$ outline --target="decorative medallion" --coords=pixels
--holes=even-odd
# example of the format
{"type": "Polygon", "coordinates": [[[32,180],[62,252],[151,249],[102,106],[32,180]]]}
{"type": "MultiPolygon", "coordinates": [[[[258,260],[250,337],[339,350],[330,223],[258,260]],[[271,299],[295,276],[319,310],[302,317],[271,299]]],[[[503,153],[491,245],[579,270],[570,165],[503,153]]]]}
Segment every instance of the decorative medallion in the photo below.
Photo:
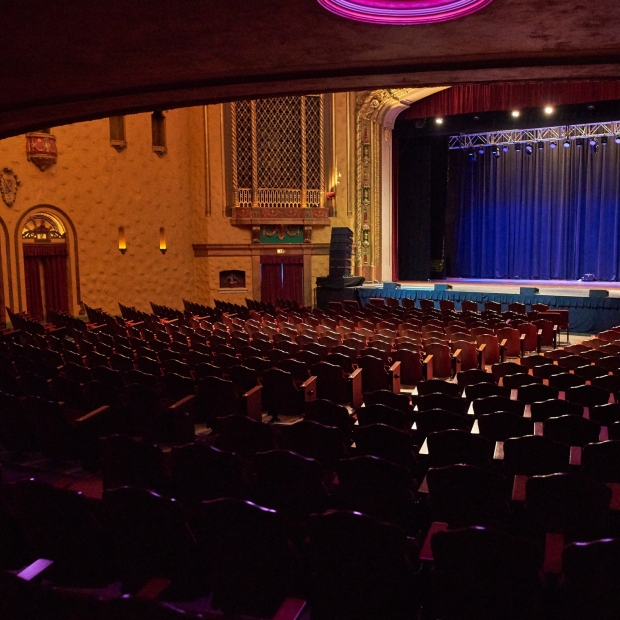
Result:
{"type": "Polygon", "coordinates": [[[18,188],[21,184],[21,182],[11,168],[5,168],[0,173],[0,191],[3,200],[8,207],[12,207],[16,200],[18,188]]]}
{"type": "Polygon", "coordinates": [[[27,145],[27,159],[36,165],[42,171],[44,171],[56,163],[58,155],[55,135],[47,133],[30,133],[26,135],[27,145]]]}
{"type": "Polygon", "coordinates": [[[491,0],[318,0],[319,4],[331,12],[348,19],[370,23],[392,25],[407,25],[426,24],[451,20],[463,17],[475,12],[490,4],[491,0]]]}

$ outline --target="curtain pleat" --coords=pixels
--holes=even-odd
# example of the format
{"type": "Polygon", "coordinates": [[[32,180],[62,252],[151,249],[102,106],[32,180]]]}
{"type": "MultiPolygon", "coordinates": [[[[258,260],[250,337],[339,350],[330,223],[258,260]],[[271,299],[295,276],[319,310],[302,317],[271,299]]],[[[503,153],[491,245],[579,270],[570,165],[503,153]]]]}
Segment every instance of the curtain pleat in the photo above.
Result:
{"type": "Polygon", "coordinates": [[[276,303],[277,299],[288,299],[297,301],[300,305],[303,304],[303,255],[266,255],[261,257],[261,300],[268,303],[276,303]]]}
{"type": "Polygon", "coordinates": [[[599,280],[620,281],[619,211],[620,207],[620,146],[610,139],[606,147],[599,144],[597,152],[592,152],[586,141],[583,147],[562,148],[561,141],[554,150],[547,145],[541,151],[535,146],[531,155],[511,149],[496,159],[488,152],[472,163],[464,152],[452,151],[450,161],[450,184],[451,208],[455,210],[455,260],[451,275],[457,277],[485,278],[560,279],[575,280],[590,272],[599,280]]]}
{"type": "Polygon", "coordinates": [[[282,298],[295,301],[301,305],[303,305],[303,263],[298,263],[296,264],[284,264],[283,269],[283,283],[282,298]]]}
{"type": "Polygon", "coordinates": [[[282,298],[282,265],[279,263],[268,263],[266,264],[261,264],[261,299],[263,302],[275,304],[278,298],[282,298]]]}
{"type": "Polygon", "coordinates": [[[35,320],[43,320],[43,311],[41,287],[39,272],[39,259],[35,256],[24,256],[27,310],[28,314],[35,320]]]}
{"type": "Polygon", "coordinates": [[[67,256],[46,256],[42,258],[44,274],[46,306],[46,313],[51,310],[68,312],[68,290],[67,267],[67,256]]]}

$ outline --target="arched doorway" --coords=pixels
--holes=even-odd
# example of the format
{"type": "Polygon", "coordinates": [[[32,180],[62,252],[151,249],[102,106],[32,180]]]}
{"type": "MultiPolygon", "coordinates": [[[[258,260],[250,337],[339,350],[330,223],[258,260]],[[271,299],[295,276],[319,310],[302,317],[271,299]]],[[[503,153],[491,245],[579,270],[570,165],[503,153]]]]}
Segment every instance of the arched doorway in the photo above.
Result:
{"type": "Polygon", "coordinates": [[[56,216],[48,212],[37,211],[26,220],[21,231],[25,276],[27,313],[36,320],[43,320],[47,318],[50,311],[69,312],[68,265],[67,232],[64,223],[56,216]]]}

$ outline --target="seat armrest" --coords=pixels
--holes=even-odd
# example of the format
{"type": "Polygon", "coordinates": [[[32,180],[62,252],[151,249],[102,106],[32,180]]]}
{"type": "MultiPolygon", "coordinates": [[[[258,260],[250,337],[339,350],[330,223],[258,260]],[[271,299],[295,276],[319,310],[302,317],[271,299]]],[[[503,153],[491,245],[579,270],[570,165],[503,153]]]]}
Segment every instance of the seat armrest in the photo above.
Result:
{"type": "Polygon", "coordinates": [[[500,360],[501,362],[505,362],[507,343],[507,339],[505,339],[501,341],[499,346],[500,350],[500,360]]]}
{"type": "Polygon", "coordinates": [[[540,328],[537,332],[537,352],[539,355],[541,351],[542,337],[543,330],[541,329],[540,328]]]}
{"type": "Polygon", "coordinates": [[[422,548],[420,552],[420,560],[429,561],[433,561],[434,557],[433,556],[431,542],[433,537],[435,533],[442,531],[448,530],[448,524],[443,522],[433,522],[430,527],[426,537],[422,548]]]}
{"type": "Polygon", "coordinates": [[[553,346],[555,350],[557,347],[558,327],[558,325],[554,325],[553,328],[553,346]]]}
{"type": "Polygon", "coordinates": [[[304,402],[310,402],[316,400],[316,376],[311,376],[300,386],[304,391],[304,402]]]}
{"type": "Polygon", "coordinates": [[[245,414],[250,418],[256,421],[262,421],[262,385],[258,385],[242,395],[244,403],[245,414]]]}
{"type": "Polygon", "coordinates": [[[75,420],[75,424],[80,424],[95,420],[95,419],[105,415],[111,411],[109,406],[104,405],[104,406],[98,408],[90,412],[75,420]]]}
{"type": "Polygon", "coordinates": [[[545,543],[545,552],[544,557],[543,572],[547,573],[560,574],[562,573],[562,553],[565,543],[563,534],[551,533],[547,533],[545,543]]]}
{"type": "Polygon", "coordinates": [[[361,406],[363,402],[362,381],[362,368],[357,368],[354,372],[349,375],[349,380],[351,387],[351,403],[353,408],[356,409],[361,406]]]}
{"type": "Polygon", "coordinates": [[[425,380],[433,379],[433,355],[428,355],[423,361],[423,376],[425,380]]]}
{"type": "Polygon", "coordinates": [[[400,394],[401,375],[401,371],[400,369],[401,365],[401,361],[396,361],[391,366],[388,371],[390,384],[392,392],[396,394],[400,394]]]}
{"type": "Polygon", "coordinates": [[[526,335],[521,333],[520,338],[520,354],[522,359],[525,355],[525,341],[526,335]]]}
{"type": "Polygon", "coordinates": [[[458,349],[453,353],[451,362],[452,368],[452,377],[453,379],[460,370],[461,358],[462,353],[461,349],[458,349]]]}
{"type": "Polygon", "coordinates": [[[526,496],[526,487],[528,479],[528,476],[520,475],[515,475],[513,483],[512,496],[512,500],[516,502],[525,502],[526,496]]]}
{"type": "Polygon", "coordinates": [[[17,576],[25,581],[31,581],[39,577],[46,570],[53,564],[53,560],[43,559],[38,559],[18,572],[17,576]]]}
{"type": "Polygon", "coordinates": [[[189,395],[169,406],[168,410],[172,417],[173,441],[174,445],[183,445],[193,442],[195,438],[194,415],[194,409],[195,395],[189,395]]]}
{"type": "Polygon", "coordinates": [[[161,578],[152,578],[136,593],[136,598],[143,600],[152,601],[156,600],[169,586],[171,583],[171,579],[161,578]]]}
{"type": "Polygon", "coordinates": [[[486,343],[483,343],[483,344],[479,346],[477,350],[478,358],[478,369],[483,370],[485,370],[484,357],[484,352],[486,347],[486,343]]]}
{"type": "Polygon", "coordinates": [[[301,616],[306,606],[306,600],[295,598],[286,598],[272,619],[273,620],[298,620],[301,616]]]}

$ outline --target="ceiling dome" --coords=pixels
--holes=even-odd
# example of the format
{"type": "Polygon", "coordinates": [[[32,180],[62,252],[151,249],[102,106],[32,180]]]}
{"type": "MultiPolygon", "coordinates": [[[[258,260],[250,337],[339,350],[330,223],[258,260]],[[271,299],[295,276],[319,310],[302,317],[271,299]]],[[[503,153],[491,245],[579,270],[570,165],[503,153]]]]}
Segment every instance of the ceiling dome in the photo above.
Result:
{"type": "Polygon", "coordinates": [[[407,25],[431,23],[456,19],[471,14],[489,4],[493,0],[317,0],[321,5],[330,11],[345,18],[354,20],[380,24],[401,25],[407,25]]]}

